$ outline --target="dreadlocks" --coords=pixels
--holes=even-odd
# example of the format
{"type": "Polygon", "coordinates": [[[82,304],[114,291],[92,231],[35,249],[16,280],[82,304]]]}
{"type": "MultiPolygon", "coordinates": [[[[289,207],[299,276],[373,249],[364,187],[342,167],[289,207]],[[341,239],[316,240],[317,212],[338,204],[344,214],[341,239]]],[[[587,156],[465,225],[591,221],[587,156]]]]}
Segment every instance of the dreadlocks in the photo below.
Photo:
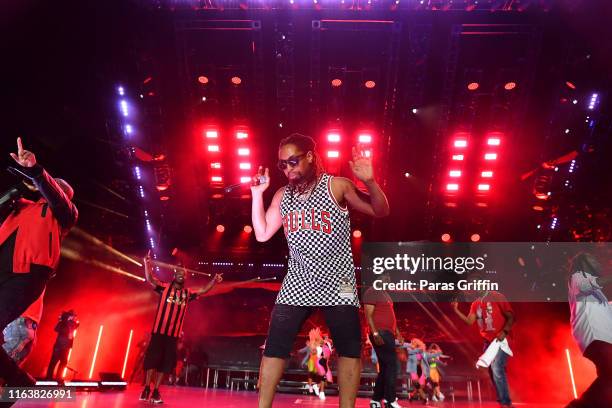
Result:
{"type": "Polygon", "coordinates": [[[279,148],[289,144],[293,144],[304,153],[311,152],[314,158],[313,163],[314,170],[305,175],[303,182],[298,185],[289,184],[288,188],[292,199],[294,195],[299,196],[305,193],[312,183],[315,183],[324,172],[321,159],[316,150],[316,142],[311,137],[298,133],[294,133],[284,138],[280,141],[279,148]]]}

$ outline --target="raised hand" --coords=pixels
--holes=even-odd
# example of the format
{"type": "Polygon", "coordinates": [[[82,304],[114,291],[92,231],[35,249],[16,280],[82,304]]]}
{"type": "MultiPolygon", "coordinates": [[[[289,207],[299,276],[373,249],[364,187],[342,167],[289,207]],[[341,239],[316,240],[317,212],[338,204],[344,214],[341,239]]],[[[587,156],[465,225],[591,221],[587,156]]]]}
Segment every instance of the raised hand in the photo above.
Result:
{"type": "Polygon", "coordinates": [[[145,257],[143,258],[144,262],[145,263],[149,263],[151,260],[151,250],[149,249],[145,257]]]}
{"type": "Polygon", "coordinates": [[[257,193],[261,194],[269,187],[270,183],[269,169],[267,168],[264,170],[263,166],[259,166],[258,171],[252,178],[251,191],[253,193],[257,193]],[[259,176],[265,176],[266,182],[260,184],[259,176]]]}
{"type": "Polygon", "coordinates": [[[35,155],[31,152],[27,150],[23,149],[22,141],[19,136],[17,139],[17,154],[13,153],[10,153],[11,157],[21,166],[30,168],[36,165],[36,160],[35,155]]]}
{"type": "Polygon", "coordinates": [[[363,151],[357,147],[352,147],[352,160],[348,162],[354,175],[361,181],[365,183],[374,180],[372,162],[371,158],[366,156],[364,151],[363,151]]]}

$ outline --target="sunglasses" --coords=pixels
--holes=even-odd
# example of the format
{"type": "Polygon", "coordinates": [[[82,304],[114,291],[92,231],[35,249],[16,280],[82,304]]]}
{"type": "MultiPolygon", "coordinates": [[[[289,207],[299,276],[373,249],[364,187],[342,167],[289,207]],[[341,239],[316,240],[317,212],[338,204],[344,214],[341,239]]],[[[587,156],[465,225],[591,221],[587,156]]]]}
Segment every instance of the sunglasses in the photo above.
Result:
{"type": "Polygon", "coordinates": [[[277,165],[278,169],[282,171],[283,171],[288,167],[286,166],[296,167],[299,163],[302,157],[303,157],[308,153],[304,153],[294,156],[292,156],[285,160],[278,160],[277,165]]]}

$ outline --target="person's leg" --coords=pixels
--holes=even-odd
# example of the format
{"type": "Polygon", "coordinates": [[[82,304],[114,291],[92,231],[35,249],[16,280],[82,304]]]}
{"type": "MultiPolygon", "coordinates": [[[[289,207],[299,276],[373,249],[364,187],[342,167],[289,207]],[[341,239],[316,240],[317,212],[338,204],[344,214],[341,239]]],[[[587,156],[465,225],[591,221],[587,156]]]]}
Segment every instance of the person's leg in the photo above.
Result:
{"type": "Polygon", "coordinates": [[[381,331],[380,333],[384,341],[383,345],[376,348],[377,355],[379,356],[379,361],[381,365],[384,365],[384,372],[381,371],[382,375],[382,390],[384,399],[390,403],[396,400],[397,364],[397,356],[395,350],[395,338],[391,332],[387,331],[381,331]]]}
{"type": "MultiPolygon", "coordinates": [[[[373,345],[376,352],[378,359],[379,370],[376,379],[372,399],[374,401],[380,402],[384,398],[385,384],[385,378],[387,366],[386,365],[386,359],[381,357],[384,352],[384,346],[379,346],[373,345]]],[[[371,344],[374,344],[373,339],[371,344]]]]}
{"type": "Polygon", "coordinates": [[[349,408],[354,407],[359,386],[361,370],[361,329],[359,315],[359,308],[352,306],[332,306],[323,308],[324,315],[337,351],[339,356],[338,361],[338,383],[340,398],[340,408],[349,408]]]}
{"type": "Polygon", "coordinates": [[[60,350],[59,359],[59,365],[57,373],[57,377],[60,378],[62,377],[64,370],[67,365],[68,359],[69,348],[64,348],[60,350]]]}
{"type": "Polygon", "coordinates": [[[156,372],[154,388],[158,390],[164,377],[164,373],[162,372],[156,372]]]}
{"type": "Polygon", "coordinates": [[[6,326],[3,332],[4,342],[2,346],[6,353],[18,364],[21,362],[19,356],[30,341],[30,336],[26,324],[25,319],[21,318],[17,318],[6,326]]]}
{"type": "Polygon", "coordinates": [[[499,403],[503,405],[511,405],[511,401],[509,391],[506,372],[506,366],[508,354],[500,350],[490,366],[490,372],[497,394],[499,403]]]}
{"type": "Polygon", "coordinates": [[[277,386],[283,374],[285,366],[285,360],[289,356],[294,340],[307,317],[311,314],[311,309],[306,307],[276,304],[271,314],[269,330],[263,357],[261,361],[259,378],[260,384],[258,404],[260,408],[271,408],[277,386]]]}
{"type": "MultiPolygon", "coordinates": [[[[0,288],[0,324],[0,331],[3,331],[6,326],[16,319],[41,295],[46,285],[49,276],[38,273],[29,273],[27,274],[15,274],[1,283],[0,288]]],[[[5,380],[7,384],[18,386],[30,386],[35,384],[35,380],[26,372],[19,367],[9,356],[4,349],[0,346],[0,378],[5,380]]]]}
{"type": "Polygon", "coordinates": [[[52,379],[56,378],[54,376],[55,368],[59,361],[59,351],[54,347],[50,361],[48,366],[47,371],[46,379],[52,379]]]}
{"type": "Polygon", "coordinates": [[[145,386],[149,388],[153,380],[155,374],[155,370],[154,369],[150,369],[146,371],[145,386]]]}

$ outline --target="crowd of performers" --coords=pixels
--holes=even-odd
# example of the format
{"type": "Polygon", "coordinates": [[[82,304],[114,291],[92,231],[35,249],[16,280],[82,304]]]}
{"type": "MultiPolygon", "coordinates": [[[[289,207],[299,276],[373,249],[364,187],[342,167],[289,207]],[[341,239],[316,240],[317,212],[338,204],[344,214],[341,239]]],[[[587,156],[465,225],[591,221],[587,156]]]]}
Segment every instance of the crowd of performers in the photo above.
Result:
{"type": "MultiPolygon", "coordinates": [[[[409,388],[407,382],[408,378],[410,383],[409,401],[435,402],[444,401],[445,397],[441,390],[441,383],[443,376],[443,367],[447,366],[450,356],[443,354],[441,347],[437,343],[432,343],[428,346],[420,339],[414,338],[409,342],[395,342],[395,350],[399,364],[397,376],[405,390],[409,388]]],[[[304,390],[309,394],[313,394],[325,401],[325,387],[333,381],[331,366],[331,358],[334,351],[332,339],[318,327],[310,330],[304,347],[296,351],[301,358],[300,367],[307,371],[307,382],[304,386],[304,390]]],[[[381,372],[377,354],[370,341],[366,340],[366,350],[372,363],[376,369],[376,373],[381,372]]]]}

